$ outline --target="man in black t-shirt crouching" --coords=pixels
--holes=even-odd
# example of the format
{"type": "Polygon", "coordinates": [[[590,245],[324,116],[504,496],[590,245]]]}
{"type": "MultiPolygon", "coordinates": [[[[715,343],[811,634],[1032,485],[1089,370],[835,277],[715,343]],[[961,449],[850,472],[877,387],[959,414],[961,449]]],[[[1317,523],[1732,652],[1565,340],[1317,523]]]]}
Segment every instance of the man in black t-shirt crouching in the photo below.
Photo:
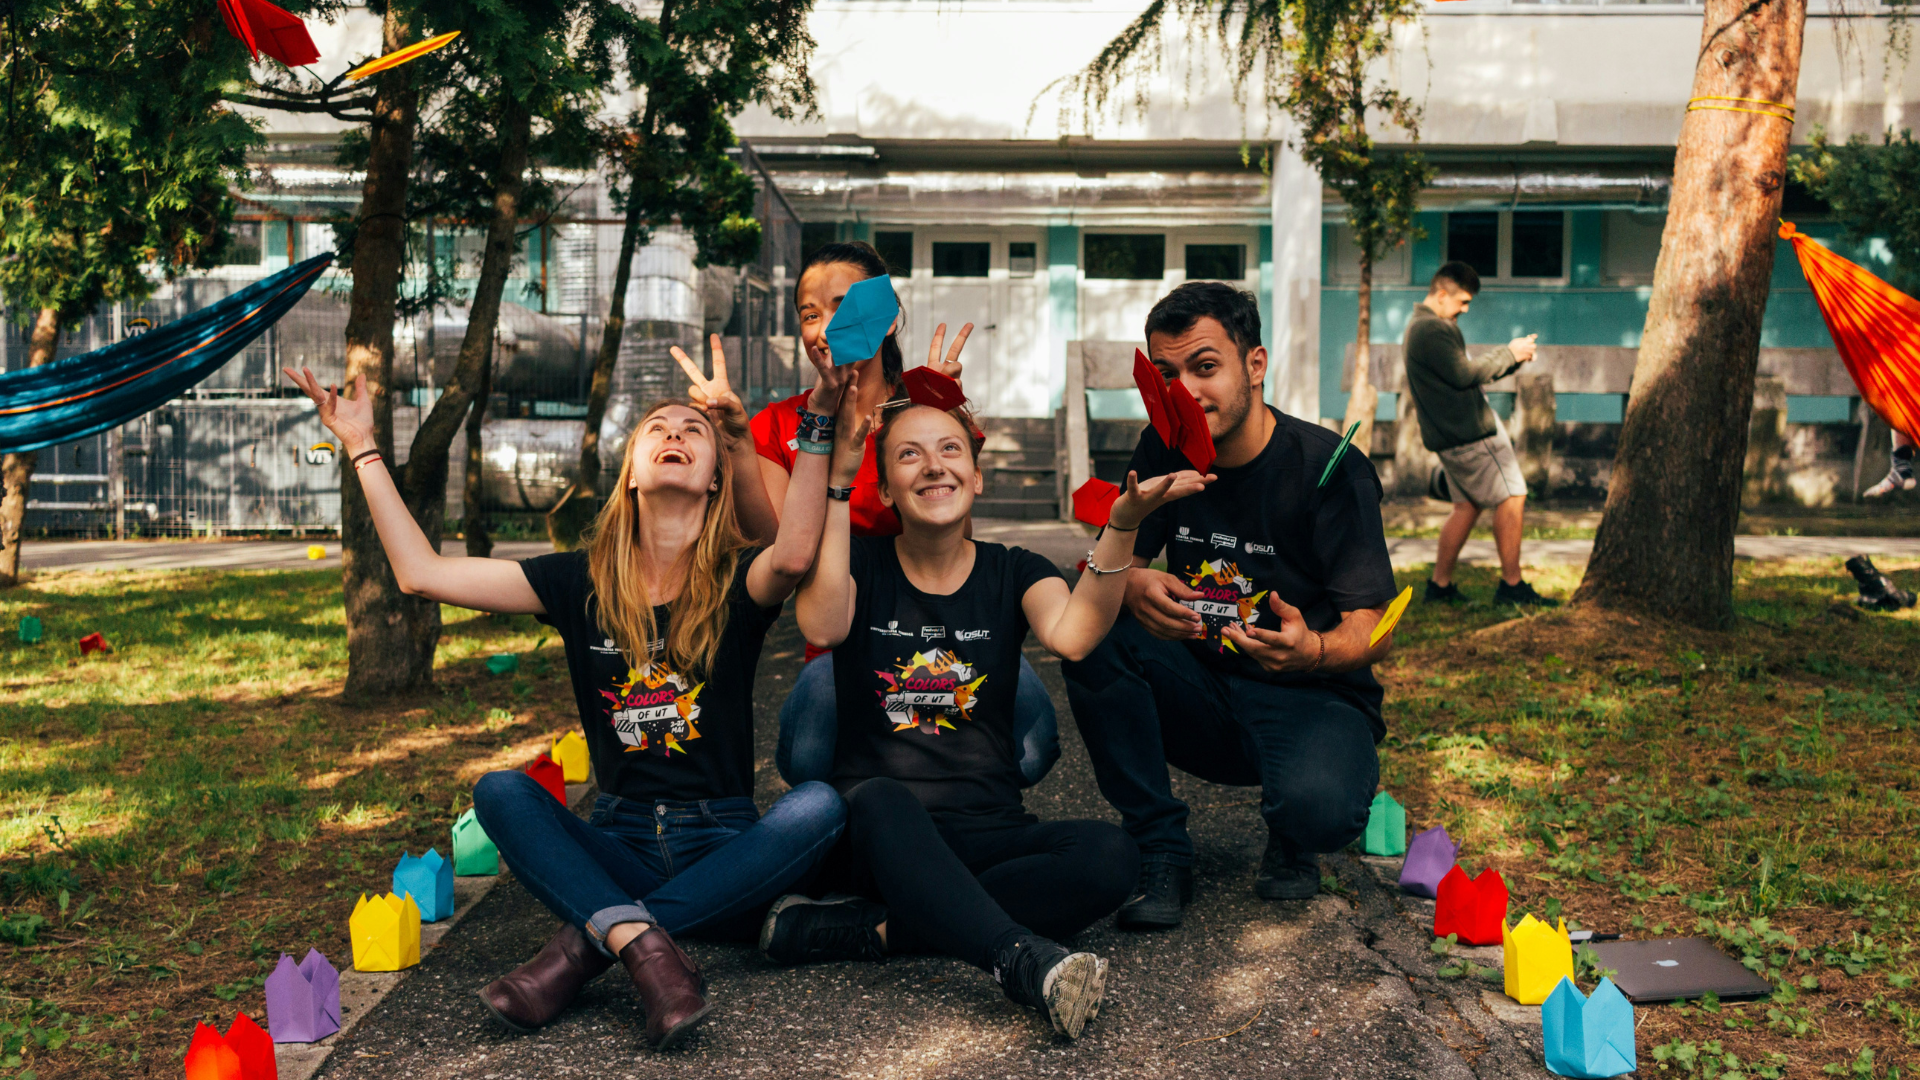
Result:
{"type": "MultiPolygon", "coordinates": [[[[1395,591],[1379,510],[1382,488],[1363,447],[1344,454],[1324,486],[1317,484],[1339,441],[1334,433],[1266,406],[1259,396],[1268,363],[1255,298],[1224,283],[1182,284],[1152,308],[1146,323],[1149,356],[1164,377],[1180,380],[1203,407],[1218,455],[1210,488],[1150,514],[1137,538],[1124,611],[1106,641],[1084,661],[1063,663],[1072,711],[1090,753],[1101,792],[1120,813],[1144,860],[1140,884],[1118,915],[1123,929],[1177,926],[1191,894],[1192,845],[1186,830],[1187,806],[1172,795],[1168,765],[1217,784],[1260,785],[1268,839],[1255,890],[1266,899],[1306,899],[1320,888],[1317,853],[1337,851],[1363,833],[1378,777],[1375,745],[1384,734],[1381,688],[1369,668],[1390,649],[1391,637],[1372,647],[1369,638],[1395,591]],[[1147,568],[1163,551],[1168,571],[1147,568]]],[[[1143,479],[1192,466],[1148,427],[1129,466],[1143,479]]]]}

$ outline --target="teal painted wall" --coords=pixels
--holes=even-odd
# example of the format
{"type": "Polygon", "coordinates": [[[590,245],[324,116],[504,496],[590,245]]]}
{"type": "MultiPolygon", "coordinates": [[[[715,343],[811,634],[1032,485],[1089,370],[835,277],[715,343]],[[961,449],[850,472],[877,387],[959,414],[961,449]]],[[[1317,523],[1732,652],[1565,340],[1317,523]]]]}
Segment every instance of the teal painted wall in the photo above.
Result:
{"type": "MultiPolygon", "coordinates": [[[[1571,284],[1564,287],[1486,287],[1460,322],[1469,342],[1501,341],[1527,333],[1539,333],[1541,344],[1638,347],[1643,330],[1651,288],[1600,285],[1603,217],[1600,211],[1575,211],[1571,216],[1571,284]]],[[[1767,348],[1831,348],[1832,342],[1789,242],[1776,242],[1771,293],[1762,326],[1761,345],[1767,348]]],[[[1344,415],[1347,394],[1340,389],[1344,354],[1358,320],[1357,289],[1352,286],[1325,285],[1321,296],[1321,414],[1334,417],[1344,415]]],[[[1373,343],[1400,342],[1412,308],[1426,295],[1424,284],[1374,288],[1372,300],[1370,337],[1373,343]]],[[[1423,212],[1418,219],[1429,235],[1412,243],[1412,280],[1424,283],[1441,264],[1443,251],[1443,215],[1423,212]]],[[[1884,275],[1890,262],[1884,243],[1851,244],[1840,240],[1838,226],[1815,223],[1802,229],[1843,255],[1884,275]]],[[[1613,414],[1615,403],[1592,402],[1558,409],[1585,417],[1613,414]]],[[[1329,224],[1323,234],[1323,258],[1330,260],[1336,233],[1329,224]]],[[[1802,405],[1802,413],[1825,415],[1838,407],[1802,405]]]]}

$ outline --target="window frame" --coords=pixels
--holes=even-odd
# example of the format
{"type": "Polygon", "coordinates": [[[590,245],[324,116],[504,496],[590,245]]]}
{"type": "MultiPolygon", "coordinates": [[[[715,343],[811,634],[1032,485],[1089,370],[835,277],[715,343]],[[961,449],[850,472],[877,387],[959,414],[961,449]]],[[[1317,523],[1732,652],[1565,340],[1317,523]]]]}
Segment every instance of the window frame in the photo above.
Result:
{"type": "MultiPolygon", "coordinates": [[[[1561,233],[1560,272],[1557,276],[1519,277],[1513,276],[1513,209],[1498,209],[1497,229],[1496,252],[1498,274],[1480,276],[1483,284],[1520,286],[1565,287],[1571,283],[1572,212],[1565,209],[1523,207],[1517,212],[1530,213],[1560,213],[1562,222],[1561,233]]],[[[1451,261],[1452,253],[1446,249],[1450,218],[1455,213],[1487,213],[1486,208],[1462,207],[1446,211],[1446,219],[1441,222],[1442,262],[1451,261]]]]}

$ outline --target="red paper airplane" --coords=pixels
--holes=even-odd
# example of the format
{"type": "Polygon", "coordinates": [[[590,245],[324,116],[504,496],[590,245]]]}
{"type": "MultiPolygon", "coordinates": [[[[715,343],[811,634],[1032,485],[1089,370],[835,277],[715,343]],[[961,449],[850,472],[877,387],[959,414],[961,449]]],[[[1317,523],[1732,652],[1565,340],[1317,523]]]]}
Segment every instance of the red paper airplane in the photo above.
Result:
{"type": "Polygon", "coordinates": [[[93,652],[112,653],[112,648],[105,640],[102,634],[97,631],[81,638],[79,643],[83,656],[93,652]]]}
{"type": "Polygon", "coordinates": [[[214,1028],[203,1023],[197,1024],[184,1061],[185,1080],[277,1080],[277,1067],[273,1042],[268,1034],[243,1013],[239,1013],[224,1037],[214,1028]]]}
{"type": "Polygon", "coordinates": [[[945,411],[960,407],[965,403],[965,395],[957,381],[927,366],[921,366],[906,370],[902,377],[910,399],[915,404],[928,406],[945,411]]]}
{"type": "Polygon", "coordinates": [[[524,770],[560,802],[566,804],[564,769],[548,755],[543,753],[524,770]]]}
{"type": "Polygon", "coordinates": [[[313,63],[319,59],[319,53],[303,22],[296,16],[264,0],[216,0],[230,33],[246,45],[256,61],[261,51],[290,67],[313,63]]]}
{"type": "Polygon", "coordinates": [[[1073,515],[1075,519],[1096,527],[1103,527],[1108,524],[1112,505],[1122,493],[1122,488],[1096,477],[1092,477],[1072,494],[1073,515]]]}
{"type": "Polygon", "coordinates": [[[1459,943],[1479,946],[1501,944],[1509,896],[1504,880],[1496,870],[1488,869],[1470,880],[1459,866],[1455,865],[1441,880],[1436,891],[1434,931],[1437,938],[1455,934],[1459,943]]]}
{"type": "Polygon", "coordinates": [[[1167,382],[1142,351],[1136,349],[1134,376],[1153,427],[1167,446],[1183,454],[1199,473],[1206,474],[1216,456],[1204,413],[1194,398],[1179,380],[1167,382]]]}

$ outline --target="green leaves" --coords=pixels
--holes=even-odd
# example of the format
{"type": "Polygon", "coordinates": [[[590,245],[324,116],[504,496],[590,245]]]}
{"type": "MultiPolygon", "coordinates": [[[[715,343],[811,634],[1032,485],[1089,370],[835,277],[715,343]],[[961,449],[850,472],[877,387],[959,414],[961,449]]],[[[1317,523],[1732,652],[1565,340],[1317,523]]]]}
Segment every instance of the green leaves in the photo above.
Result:
{"type": "Polygon", "coordinates": [[[1916,143],[1911,131],[1886,131],[1877,147],[1861,134],[1852,135],[1844,144],[1832,144],[1822,126],[1815,127],[1811,146],[1788,159],[1790,176],[1831,207],[1851,242],[1864,244],[1873,238],[1884,239],[1891,256],[1890,281],[1911,294],[1920,284],[1920,214],[1916,214],[1911,193],[1920,185],[1920,143],[1916,143]]]}

